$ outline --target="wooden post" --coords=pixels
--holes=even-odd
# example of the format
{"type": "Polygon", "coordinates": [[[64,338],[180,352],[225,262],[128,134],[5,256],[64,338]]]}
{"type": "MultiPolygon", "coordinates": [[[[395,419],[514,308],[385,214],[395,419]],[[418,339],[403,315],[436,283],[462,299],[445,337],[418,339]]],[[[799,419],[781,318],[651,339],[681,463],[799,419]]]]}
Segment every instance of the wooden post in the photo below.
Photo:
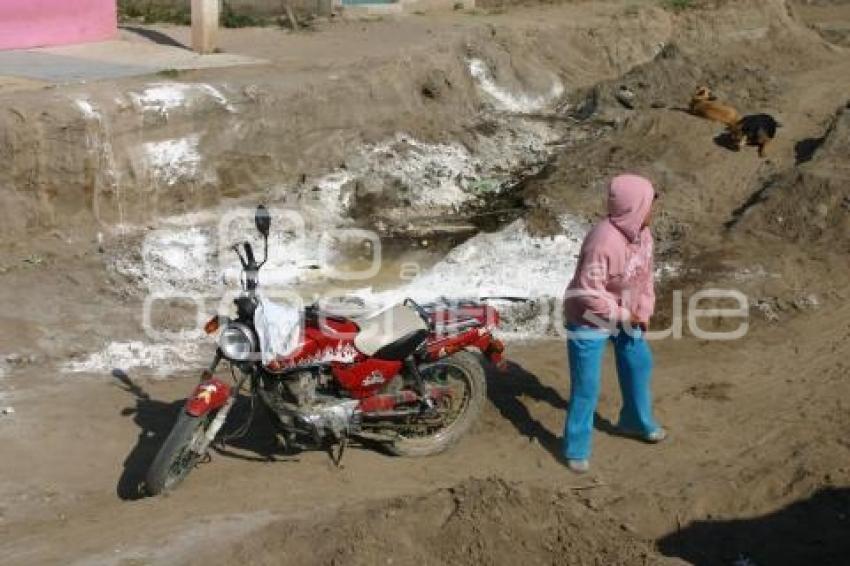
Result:
{"type": "Polygon", "coordinates": [[[325,17],[329,17],[333,14],[334,0],[317,0],[317,15],[325,17]]]}
{"type": "Polygon", "coordinates": [[[293,31],[299,31],[299,26],[296,18],[288,0],[281,0],[282,9],[288,20],[290,24],[293,31]]]}
{"type": "Polygon", "coordinates": [[[215,48],[215,36],[218,29],[219,21],[219,0],[191,0],[191,24],[192,46],[193,50],[199,53],[204,54],[212,53],[215,48]]]}

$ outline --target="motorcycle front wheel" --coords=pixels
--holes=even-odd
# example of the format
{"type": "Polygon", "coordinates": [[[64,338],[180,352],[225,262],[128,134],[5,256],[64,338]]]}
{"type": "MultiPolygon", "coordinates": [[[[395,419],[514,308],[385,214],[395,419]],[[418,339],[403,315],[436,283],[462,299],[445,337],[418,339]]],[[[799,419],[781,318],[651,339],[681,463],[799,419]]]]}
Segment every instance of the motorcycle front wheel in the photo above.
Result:
{"type": "Polygon", "coordinates": [[[414,457],[434,455],[444,451],[461,438],[478,418],[486,399],[486,382],[484,370],[478,357],[468,351],[461,351],[431,364],[422,371],[423,379],[436,385],[449,385],[453,394],[447,405],[439,408],[441,417],[439,425],[433,426],[425,419],[413,423],[409,430],[402,431],[399,435],[388,447],[390,452],[396,455],[414,457]]]}
{"type": "Polygon", "coordinates": [[[179,483],[183,481],[197,464],[202,455],[192,449],[201,444],[201,438],[205,433],[212,420],[212,415],[197,417],[182,411],[177,421],[156,456],[147,473],[145,484],[147,493],[152,496],[158,495],[175,488],[179,483]]]}

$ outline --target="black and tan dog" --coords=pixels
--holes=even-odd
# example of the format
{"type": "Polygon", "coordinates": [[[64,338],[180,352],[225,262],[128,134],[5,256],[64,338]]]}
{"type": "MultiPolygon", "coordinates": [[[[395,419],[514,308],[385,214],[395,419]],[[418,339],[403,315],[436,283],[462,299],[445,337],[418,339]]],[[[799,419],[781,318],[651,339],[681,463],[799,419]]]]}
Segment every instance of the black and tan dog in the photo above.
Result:
{"type": "Polygon", "coordinates": [[[735,130],[730,130],[733,140],[739,149],[745,145],[758,146],[758,156],[764,158],[766,155],[768,146],[775,137],[777,130],[782,125],[769,114],[754,114],[745,116],[740,119],[735,130]]]}

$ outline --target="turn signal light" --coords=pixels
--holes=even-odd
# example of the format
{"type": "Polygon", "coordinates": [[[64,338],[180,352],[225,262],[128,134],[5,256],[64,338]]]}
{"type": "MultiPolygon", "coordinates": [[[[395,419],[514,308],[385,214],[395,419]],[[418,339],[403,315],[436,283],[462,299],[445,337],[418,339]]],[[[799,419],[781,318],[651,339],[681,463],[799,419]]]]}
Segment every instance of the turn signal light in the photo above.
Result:
{"type": "Polygon", "coordinates": [[[210,335],[215,333],[220,327],[219,318],[216,314],[204,325],[204,330],[206,334],[210,335]]]}

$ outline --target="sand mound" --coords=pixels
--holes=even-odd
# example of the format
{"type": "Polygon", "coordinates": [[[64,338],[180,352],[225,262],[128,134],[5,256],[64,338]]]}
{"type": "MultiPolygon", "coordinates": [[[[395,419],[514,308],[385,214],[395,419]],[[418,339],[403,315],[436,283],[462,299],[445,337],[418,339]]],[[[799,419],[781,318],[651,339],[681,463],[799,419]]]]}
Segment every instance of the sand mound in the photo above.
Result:
{"type": "Polygon", "coordinates": [[[270,525],[248,543],[235,549],[228,555],[218,554],[213,561],[219,563],[239,563],[346,564],[448,564],[461,565],[534,563],[539,564],[672,564],[678,562],[658,556],[650,544],[637,538],[628,525],[622,525],[585,506],[576,495],[567,490],[555,491],[490,478],[469,480],[447,489],[441,489],[416,497],[404,497],[343,509],[331,518],[324,514],[307,520],[283,521],[270,525]]]}
{"type": "Polygon", "coordinates": [[[755,233],[766,233],[796,242],[812,244],[826,244],[835,251],[850,251],[850,191],[847,186],[850,179],[850,112],[847,107],[839,109],[822,138],[810,138],[799,141],[796,145],[797,160],[801,163],[799,167],[771,179],[736,211],[729,226],[755,233]]]}

